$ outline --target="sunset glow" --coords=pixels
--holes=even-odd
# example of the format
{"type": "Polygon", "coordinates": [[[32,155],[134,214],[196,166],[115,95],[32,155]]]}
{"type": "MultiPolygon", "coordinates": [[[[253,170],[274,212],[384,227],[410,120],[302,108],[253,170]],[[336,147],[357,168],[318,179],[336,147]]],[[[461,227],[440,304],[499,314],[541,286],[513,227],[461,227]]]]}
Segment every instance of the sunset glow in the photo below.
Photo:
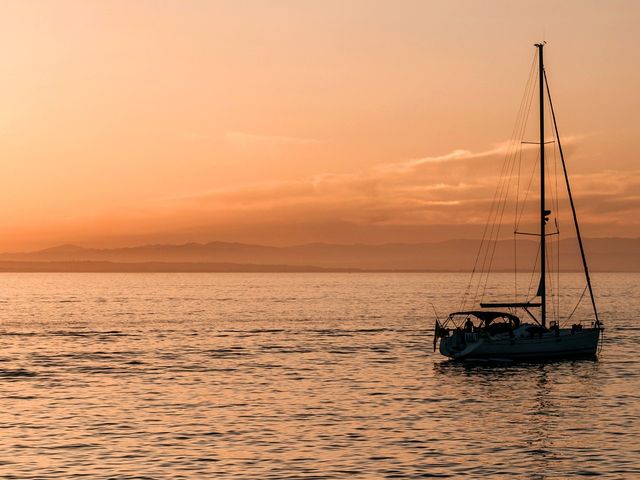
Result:
{"type": "Polygon", "coordinates": [[[414,242],[478,236],[534,52],[533,43],[544,37],[549,43],[547,62],[569,163],[586,236],[640,236],[640,178],[637,111],[640,106],[640,68],[636,59],[640,5],[636,2],[543,2],[539,9],[511,2],[376,2],[355,0],[314,2],[284,1],[223,2],[209,1],[81,1],[3,2],[0,6],[1,165],[0,190],[0,248],[13,252],[65,243],[104,247],[149,243],[223,240],[278,245],[312,242],[414,242]]]}
{"type": "Polygon", "coordinates": [[[637,440],[640,436],[640,330],[633,322],[640,305],[640,0],[0,0],[0,453],[0,475],[6,479],[346,480],[442,478],[501,479],[640,478],[637,440]]]}

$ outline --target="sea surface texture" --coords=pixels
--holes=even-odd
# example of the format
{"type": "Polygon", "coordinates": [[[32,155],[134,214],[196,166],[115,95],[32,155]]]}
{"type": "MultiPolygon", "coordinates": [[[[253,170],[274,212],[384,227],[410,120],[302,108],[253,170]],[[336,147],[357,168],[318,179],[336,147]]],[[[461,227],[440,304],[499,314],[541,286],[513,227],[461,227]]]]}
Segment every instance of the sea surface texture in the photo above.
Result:
{"type": "MultiPolygon", "coordinates": [[[[594,476],[605,478],[640,478],[640,333],[635,316],[640,309],[638,274],[599,274],[593,279],[606,329],[600,360],[510,365],[467,365],[450,362],[432,351],[433,304],[440,314],[457,309],[469,276],[465,274],[1,274],[0,279],[0,477],[7,479],[192,479],[501,478],[554,479],[594,476]]],[[[562,275],[571,302],[559,310],[568,316],[585,284],[578,275],[562,275]]],[[[508,288],[512,278],[505,274],[499,280],[508,288]]],[[[580,307],[575,315],[589,311],[580,307]]]]}

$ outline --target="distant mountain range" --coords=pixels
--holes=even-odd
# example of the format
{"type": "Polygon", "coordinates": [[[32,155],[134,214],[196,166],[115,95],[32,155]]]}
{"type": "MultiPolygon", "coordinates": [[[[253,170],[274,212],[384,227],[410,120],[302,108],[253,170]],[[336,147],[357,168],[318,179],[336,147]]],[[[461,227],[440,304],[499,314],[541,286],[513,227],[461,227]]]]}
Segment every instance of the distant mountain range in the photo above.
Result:
{"type": "MultiPolygon", "coordinates": [[[[478,240],[450,240],[439,242],[413,244],[393,243],[376,245],[356,244],[349,245],[316,243],[284,247],[278,247],[225,242],[191,243],[176,245],[145,245],[125,248],[95,249],[71,245],[63,245],[33,252],[0,254],[0,271],[42,271],[131,272],[135,271],[206,272],[285,272],[358,271],[471,271],[476,260],[479,244],[478,240]]],[[[585,240],[590,267],[594,271],[623,272],[640,272],[640,239],[620,238],[593,238],[585,240]]],[[[515,252],[513,240],[501,240],[496,243],[492,263],[492,271],[513,271],[513,261],[517,254],[519,270],[529,271],[535,260],[538,247],[535,241],[520,241],[515,252]]],[[[562,254],[561,270],[574,271],[580,269],[580,259],[575,239],[565,239],[558,244],[562,254]]],[[[558,243],[551,241],[550,256],[554,256],[558,243]]],[[[489,257],[480,256],[478,266],[489,263],[489,257]]]]}

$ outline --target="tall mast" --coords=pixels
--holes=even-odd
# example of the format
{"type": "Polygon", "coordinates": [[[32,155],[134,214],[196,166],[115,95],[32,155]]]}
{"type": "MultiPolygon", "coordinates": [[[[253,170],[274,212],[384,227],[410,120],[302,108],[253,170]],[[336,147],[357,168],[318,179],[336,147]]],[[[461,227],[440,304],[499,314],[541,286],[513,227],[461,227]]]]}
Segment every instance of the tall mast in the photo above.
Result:
{"type": "Polygon", "coordinates": [[[545,139],[544,116],[544,74],[543,51],[544,43],[540,43],[535,45],[538,49],[539,59],[539,111],[540,133],[540,236],[540,271],[541,277],[539,290],[541,298],[541,326],[546,327],[546,241],[545,226],[546,222],[545,195],[545,139]]]}

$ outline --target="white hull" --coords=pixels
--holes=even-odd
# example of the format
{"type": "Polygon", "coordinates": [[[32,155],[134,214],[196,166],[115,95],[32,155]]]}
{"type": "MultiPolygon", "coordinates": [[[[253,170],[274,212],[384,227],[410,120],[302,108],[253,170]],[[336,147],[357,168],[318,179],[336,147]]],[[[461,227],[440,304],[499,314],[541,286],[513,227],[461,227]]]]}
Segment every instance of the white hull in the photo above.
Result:
{"type": "Polygon", "coordinates": [[[547,332],[541,335],[522,337],[510,337],[507,333],[492,337],[481,333],[454,332],[450,336],[442,338],[440,342],[440,353],[450,358],[462,360],[492,360],[501,361],[508,360],[512,361],[523,360],[541,360],[580,357],[595,357],[597,353],[600,330],[596,327],[573,332],[569,329],[560,329],[558,333],[554,332],[547,332]]]}

